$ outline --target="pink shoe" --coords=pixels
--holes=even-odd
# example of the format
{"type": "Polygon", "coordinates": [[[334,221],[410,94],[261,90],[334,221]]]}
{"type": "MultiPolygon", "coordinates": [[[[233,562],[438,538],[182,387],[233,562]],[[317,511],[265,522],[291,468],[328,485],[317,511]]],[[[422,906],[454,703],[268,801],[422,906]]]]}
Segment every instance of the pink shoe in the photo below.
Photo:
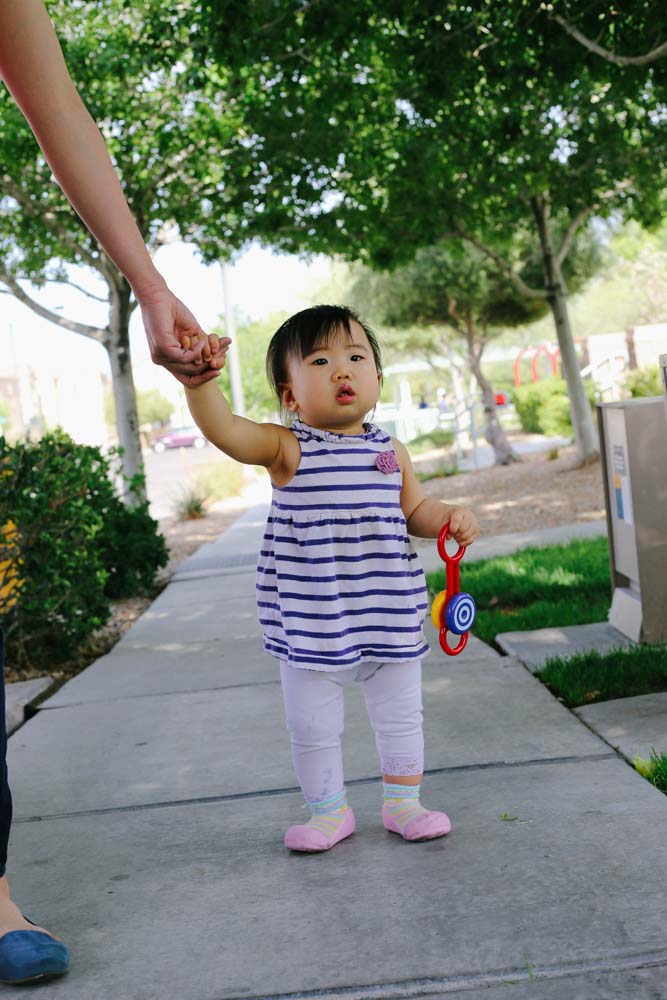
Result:
{"type": "Polygon", "coordinates": [[[293,851],[314,853],[328,850],[341,840],[351,835],[355,830],[355,816],[352,808],[348,806],[344,819],[334,834],[329,837],[319,830],[309,825],[294,825],[287,830],[284,839],[284,846],[293,851]]]}
{"type": "Polygon", "coordinates": [[[451,829],[451,822],[445,813],[437,811],[426,811],[412,820],[402,829],[390,814],[389,810],[385,804],[382,811],[382,818],[384,826],[388,831],[400,834],[407,841],[421,841],[438,838],[449,833],[451,829]]]}

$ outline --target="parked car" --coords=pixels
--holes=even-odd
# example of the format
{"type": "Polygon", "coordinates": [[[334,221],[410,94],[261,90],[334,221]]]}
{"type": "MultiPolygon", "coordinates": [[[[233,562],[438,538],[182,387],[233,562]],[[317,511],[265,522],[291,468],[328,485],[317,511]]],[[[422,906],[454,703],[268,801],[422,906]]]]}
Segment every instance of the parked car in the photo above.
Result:
{"type": "Polygon", "coordinates": [[[197,426],[188,426],[173,429],[166,434],[162,435],[155,440],[152,445],[153,450],[158,453],[162,452],[167,449],[186,447],[202,448],[208,443],[197,426]]]}

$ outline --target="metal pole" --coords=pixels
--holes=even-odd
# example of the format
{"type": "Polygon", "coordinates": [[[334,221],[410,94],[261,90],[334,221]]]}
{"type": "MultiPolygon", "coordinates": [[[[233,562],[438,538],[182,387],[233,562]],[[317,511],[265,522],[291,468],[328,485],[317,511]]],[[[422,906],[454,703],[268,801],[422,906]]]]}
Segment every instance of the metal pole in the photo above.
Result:
{"type": "Polygon", "coordinates": [[[225,329],[226,335],[232,338],[233,343],[227,354],[227,363],[229,367],[232,401],[232,408],[234,413],[241,416],[245,416],[245,406],[238,347],[236,339],[236,330],[233,309],[229,287],[229,270],[227,262],[220,260],[225,311],[225,329]]]}

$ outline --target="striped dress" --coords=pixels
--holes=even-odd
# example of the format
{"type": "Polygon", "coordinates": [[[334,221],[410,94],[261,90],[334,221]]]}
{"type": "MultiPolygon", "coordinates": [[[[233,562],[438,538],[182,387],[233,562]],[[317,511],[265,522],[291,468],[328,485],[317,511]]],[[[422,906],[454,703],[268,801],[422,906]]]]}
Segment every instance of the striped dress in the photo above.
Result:
{"type": "Polygon", "coordinates": [[[271,507],[257,568],[257,602],[266,651],[295,667],[337,671],[368,661],[408,661],[422,658],[429,650],[421,627],[428,607],[424,574],[411,543],[400,503],[401,471],[382,472],[376,464],[379,454],[395,459],[390,436],[376,425],[366,424],[365,434],[343,435],[313,428],[297,420],[291,429],[300,443],[301,460],[294,478],[284,487],[273,486],[271,507]]]}

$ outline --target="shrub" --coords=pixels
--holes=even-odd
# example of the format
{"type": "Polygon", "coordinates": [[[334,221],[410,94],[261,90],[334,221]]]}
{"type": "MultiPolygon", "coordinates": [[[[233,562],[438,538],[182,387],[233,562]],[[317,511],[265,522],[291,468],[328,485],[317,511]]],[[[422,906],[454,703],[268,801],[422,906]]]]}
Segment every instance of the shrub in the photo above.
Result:
{"type": "MultiPolygon", "coordinates": [[[[515,387],[512,394],[513,401],[523,432],[567,437],[573,434],[566,383],[563,379],[553,376],[534,383],[529,383],[515,387]]],[[[589,380],[585,385],[587,395],[592,407],[595,401],[595,387],[589,380]]]]}
{"type": "Polygon", "coordinates": [[[100,517],[89,502],[89,480],[97,474],[96,461],[88,451],[76,448],[67,436],[58,433],[46,436],[38,445],[19,443],[11,447],[0,437],[0,469],[3,487],[0,496],[0,525],[15,524],[15,531],[4,533],[0,550],[1,560],[15,568],[15,586],[0,597],[0,617],[6,630],[8,659],[19,664],[58,662],[73,655],[82,641],[108,619],[110,609],[105,592],[107,575],[96,538],[100,528],[100,517]]]}
{"type": "Polygon", "coordinates": [[[572,436],[572,426],[569,399],[567,395],[554,394],[547,399],[541,409],[539,416],[541,431],[544,435],[565,437],[572,436]]]}
{"type": "MultiPolygon", "coordinates": [[[[0,616],[7,634],[8,658],[18,664],[44,667],[71,658],[85,639],[108,620],[110,597],[131,595],[151,585],[158,567],[167,563],[165,542],[157,533],[157,524],[148,515],[145,501],[128,510],[117,495],[111,478],[114,459],[106,458],[97,447],[79,445],[61,431],[56,431],[35,444],[20,442],[11,447],[0,436],[0,530],[0,566],[4,566],[5,583],[13,573],[13,586],[3,586],[0,568],[0,616]]],[[[135,493],[140,481],[131,484],[135,493]]]]}
{"type": "Polygon", "coordinates": [[[176,499],[174,503],[174,512],[176,517],[180,520],[192,520],[204,518],[206,515],[206,507],[210,500],[210,495],[197,486],[193,486],[184,490],[176,499]]]}
{"type": "Polygon", "coordinates": [[[148,592],[154,587],[157,570],[166,565],[169,557],[166,543],[159,531],[157,522],[150,516],[147,500],[135,501],[132,507],[126,506],[118,496],[112,495],[99,512],[102,517],[102,527],[98,537],[98,543],[104,566],[108,574],[105,589],[106,595],[111,598],[129,597],[148,592]]]}
{"type": "Polygon", "coordinates": [[[625,387],[631,397],[634,398],[658,396],[662,394],[662,389],[659,366],[655,365],[633,370],[627,373],[625,380],[625,387]]]}

